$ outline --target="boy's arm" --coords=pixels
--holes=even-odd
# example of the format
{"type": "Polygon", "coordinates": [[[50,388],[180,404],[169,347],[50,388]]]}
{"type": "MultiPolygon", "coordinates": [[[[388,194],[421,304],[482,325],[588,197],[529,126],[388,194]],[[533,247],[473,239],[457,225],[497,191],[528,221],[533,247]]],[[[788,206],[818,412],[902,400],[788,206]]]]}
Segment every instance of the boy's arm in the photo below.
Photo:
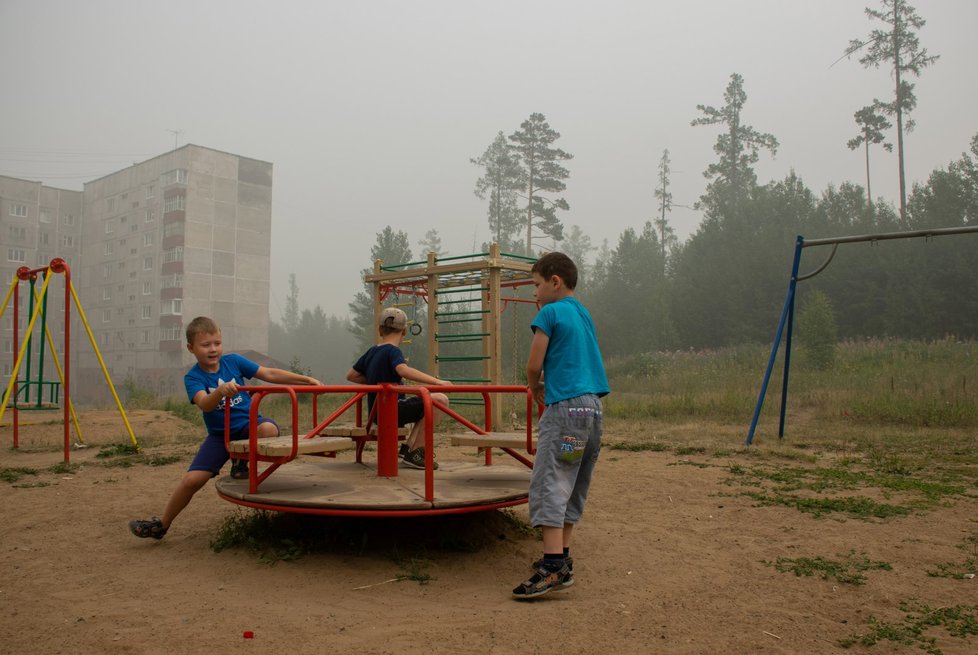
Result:
{"type": "Polygon", "coordinates": [[[232,381],[221,384],[209,393],[202,390],[198,391],[194,396],[192,402],[203,412],[209,412],[215,410],[219,405],[222,398],[235,396],[238,392],[238,388],[236,383],[232,381]]]}
{"type": "Polygon", "coordinates": [[[401,363],[396,368],[397,374],[406,379],[412,381],[430,385],[451,385],[451,382],[437,378],[407,365],[406,363],[401,363]]]}
{"type": "Polygon", "coordinates": [[[549,338],[541,329],[535,330],[533,339],[531,343],[527,364],[527,375],[528,387],[532,390],[534,397],[539,404],[545,404],[544,401],[545,394],[542,380],[543,366],[549,342],[549,338]]]}
{"type": "Polygon", "coordinates": [[[320,386],[321,382],[316,379],[309,376],[298,374],[281,369],[265,367],[259,367],[254,377],[266,382],[275,384],[294,385],[309,385],[320,386]]]}
{"type": "Polygon", "coordinates": [[[367,380],[366,375],[352,368],[347,372],[346,378],[349,382],[357,384],[367,384],[367,380]]]}

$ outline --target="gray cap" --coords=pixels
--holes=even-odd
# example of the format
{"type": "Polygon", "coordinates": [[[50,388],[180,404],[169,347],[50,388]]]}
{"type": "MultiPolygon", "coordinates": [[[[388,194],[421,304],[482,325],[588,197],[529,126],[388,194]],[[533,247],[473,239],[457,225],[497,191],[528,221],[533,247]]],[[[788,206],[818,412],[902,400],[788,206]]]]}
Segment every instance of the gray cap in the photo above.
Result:
{"type": "Polygon", "coordinates": [[[401,331],[405,330],[407,325],[407,315],[401,310],[394,307],[388,307],[381,312],[379,320],[379,325],[386,328],[401,331]]]}

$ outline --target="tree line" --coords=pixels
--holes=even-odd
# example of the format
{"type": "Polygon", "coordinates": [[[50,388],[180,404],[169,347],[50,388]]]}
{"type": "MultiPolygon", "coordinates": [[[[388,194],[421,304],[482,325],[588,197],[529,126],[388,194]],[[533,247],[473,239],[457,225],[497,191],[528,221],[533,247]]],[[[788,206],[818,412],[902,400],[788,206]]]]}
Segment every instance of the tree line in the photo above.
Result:
{"type": "MultiPolygon", "coordinates": [[[[560,136],[542,113],[533,113],[508,136],[501,130],[481,155],[469,160],[480,169],[473,193],[487,202],[487,219],[492,237],[506,253],[533,254],[558,249],[573,257],[582,271],[578,294],[591,309],[604,353],[610,357],[664,349],[713,348],[739,343],[770,341],[786,290],[796,237],[846,236],[978,224],[978,134],[962,155],[907,191],[904,177],[905,135],[913,126],[912,113],[917,101],[909,80],[938,59],[920,46],[916,31],[925,23],[905,0],[880,0],[881,10],[866,9],[867,17],[883,25],[848,46],[842,58],[863,54],[859,61],[866,67],[886,69],[896,80],[892,99],[876,99],[853,114],[858,134],[844,145],[862,151],[867,163],[867,184],[847,182],[816,192],[792,171],[783,179],[759,184],[753,167],[765,152],[776,153],[778,138],[747,124],[745,78],[733,72],[719,105],[698,104],[691,127],[719,129],[714,148],[717,157],[703,172],[709,183],[695,206],[704,216],[697,230],[682,243],[671,228],[670,152],[663,150],[654,184],[655,209],[643,225],[623,230],[616,243],[595,245],[586,231],[576,224],[565,228],[560,216],[571,208],[563,196],[573,155],[556,146],[560,136]],[[897,207],[870,195],[869,146],[889,147],[890,118],[895,119],[900,197],[897,207]]],[[[799,319],[814,315],[837,337],[975,338],[978,330],[978,234],[941,238],[932,243],[915,240],[843,245],[823,273],[799,285],[799,319]]],[[[389,226],[378,235],[369,257],[391,263],[413,262],[409,234],[389,226]]],[[[351,301],[349,329],[361,349],[374,341],[370,289],[365,287],[351,301]]],[[[418,243],[419,260],[429,251],[442,252],[437,232],[430,229],[418,243]]],[[[805,250],[802,271],[814,269],[828,253],[818,248],[805,250]]],[[[416,362],[427,361],[419,342],[416,362]]],[[[323,326],[314,311],[307,321],[323,326]]]]}

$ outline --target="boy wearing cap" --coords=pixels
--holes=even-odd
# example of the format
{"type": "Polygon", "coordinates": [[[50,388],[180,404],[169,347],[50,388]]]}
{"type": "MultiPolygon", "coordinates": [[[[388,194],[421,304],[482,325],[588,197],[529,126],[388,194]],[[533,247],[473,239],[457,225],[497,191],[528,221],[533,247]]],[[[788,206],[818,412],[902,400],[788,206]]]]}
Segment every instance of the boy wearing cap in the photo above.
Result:
{"type": "Polygon", "coordinates": [[[571,586],[574,580],[569,550],[573,529],[581,518],[594,467],[600,451],[603,420],[601,398],[610,391],[592,320],[588,312],[575,297],[577,270],[573,261],[563,253],[553,252],[542,256],[531,268],[535,297],[542,307],[530,326],[534,332],[527,364],[527,380],[537,402],[547,406],[539,422],[539,443],[529,486],[529,517],[533,527],[542,527],[544,558],[533,563],[535,574],[512,590],[515,599],[528,599],[571,586]]]}
{"type": "MultiPolygon", "coordinates": [[[[452,383],[431,376],[408,365],[400,347],[407,332],[407,316],[401,309],[391,307],[383,310],[380,316],[378,328],[380,342],[366,351],[347,373],[348,381],[358,384],[376,384],[389,383],[397,385],[402,384],[402,378],[428,385],[447,385],[452,383]]],[[[413,422],[413,426],[405,443],[401,445],[399,455],[406,466],[420,469],[425,469],[425,452],[422,445],[424,408],[421,398],[417,396],[406,397],[401,393],[398,402],[398,428],[413,422]]],[[[448,406],[448,397],[443,393],[431,393],[432,400],[448,406]]],[[[376,394],[368,394],[368,407],[372,409],[376,394]]],[[[434,421],[439,413],[435,410],[434,421]]],[[[434,463],[435,470],[438,465],[434,463]]]]}

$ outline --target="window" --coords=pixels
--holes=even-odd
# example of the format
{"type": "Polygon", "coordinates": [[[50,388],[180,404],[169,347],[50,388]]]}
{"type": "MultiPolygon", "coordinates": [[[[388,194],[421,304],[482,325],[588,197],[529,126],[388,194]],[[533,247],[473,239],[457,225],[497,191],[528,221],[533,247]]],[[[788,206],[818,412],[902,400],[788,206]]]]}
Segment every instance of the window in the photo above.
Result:
{"type": "Polygon", "coordinates": [[[103,287],[102,292],[102,299],[103,301],[107,301],[111,300],[111,287],[103,287]]]}
{"type": "Polygon", "coordinates": [[[141,310],[141,319],[152,319],[151,305],[142,305],[141,310]]]}
{"type": "Polygon", "coordinates": [[[39,245],[49,245],[49,234],[46,232],[39,232],[39,245]]]}
{"type": "Polygon", "coordinates": [[[183,274],[181,273],[171,275],[162,277],[161,288],[165,289],[170,288],[183,288],[183,274]]]}
{"type": "Polygon", "coordinates": [[[155,221],[155,214],[153,208],[149,208],[144,210],[144,222],[149,223],[155,221]]]}
{"type": "Polygon", "coordinates": [[[140,331],[140,344],[148,344],[150,339],[150,330],[146,329],[140,331]]]}
{"type": "Polygon", "coordinates": [[[143,234],[143,247],[147,247],[154,245],[155,235],[153,232],[147,232],[143,234]]]}
{"type": "Polygon", "coordinates": [[[25,250],[21,248],[8,248],[7,253],[8,261],[21,263],[25,262],[25,250]]]}
{"type": "Polygon", "coordinates": [[[16,203],[11,203],[9,212],[11,216],[17,217],[24,218],[28,217],[28,207],[26,204],[16,203]]]}
{"type": "Polygon", "coordinates": [[[103,278],[107,278],[111,277],[112,268],[112,264],[104,264],[103,267],[103,272],[102,276],[103,278]]]}
{"type": "Polygon", "coordinates": [[[179,341],[184,336],[182,333],[182,328],[178,326],[166,327],[161,329],[161,333],[160,340],[167,341],[179,341]]]}
{"type": "Polygon", "coordinates": [[[39,210],[39,221],[42,223],[51,223],[51,214],[49,210],[43,208],[39,210]]]}
{"type": "Polygon", "coordinates": [[[153,269],[153,257],[145,257],[143,264],[143,270],[148,271],[153,269]]]}
{"type": "Polygon", "coordinates": [[[161,302],[160,315],[182,315],[182,299],[178,298],[166,300],[161,302]]]}
{"type": "Polygon", "coordinates": [[[161,186],[165,187],[174,184],[187,184],[187,169],[173,169],[162,174],[161,179],[161,186]]]}
{"type": "Polygon", "coordinates": [[[151,280],[145,280],[142,284],[142,294],[147,295],[151,294],[153,289],[153,284],[151,280]]]}
{"type": "Polygon", "coordinates": [[[112,242],[105,242],[103,245],[103,255],[108,256],[112,255],[113,251],[113,246],[112,242]]]}
{"type": "Polygon", "coordinates": [[[107,309],[103,309],[102,312],[102,323],[106,323],[110,322],[111,318],[111,310],[107,309]]]}
{"type": "Polygon", "coordinates": [[[146,199],[152,199],[155,195],[155,188],[153,184],[146,186],[144,197],[146,199]]]}
{"type": "Polygon", "coordinates": [[[74,243],[74,239],[73,235],[63,235],[62,244],[65,247],[73,247],[74,243]]]}
{"type": "Polygon", "coordinates": [[[63,224],[67,226],[73,226],[75,223],[75,218],[73,214],[64,214],[62,220],[63,224]]]}
{"type": "Polygon", "coordinates": [[[184,210],[185,208],[185,195],[175,195],[165,198],[163,210],[164,213],[175,211],[184,210]]]}
{"type": "Polygon", "coordinates": [[[3,344],[3,350],[2,352],[6,354],[8,353],[12,353],[12,341],[8,339],[9,340],[4,340],[3,344]]]}
{"type": "Polygon", "coordinates": [[[183,246],[178,246],[170,250],[164,251],[163,256],[163,262],[166,263],[181,261],[183,261],[183,246]]]}
{"type": "Polygon", "coordinates": [[[115,212],[116,204],[116,200],[113,196],[113,198],[108,198],[106,202],[106,211],[111,214],[115,212]]]}
{"type": "Polygon", "coordinates": [[[103,348],[104,347],[108,346],[109,340],[109,333],[107,332],[102,332],[100,335],[100,344],[103,348]]]}
{"type": "Polygon", "coordinates": [[[105,221],[104,226],[104,234],[112,234],[114,231],[114,222],[110,219],[105,221]]]}
{"type": "Polygon", "coordinates": [[[26,226],[21,226],[11,225],[8,229],[9,239],[21,241],[26,240],[27,230],[26,226]]]}
{"type": "Polygon", "coordinates": [[[184,234],[185,222],[176,222],[174,223],[170,223],[164,226],[163,230],[163,234],[164,238],[176,235],[184,234]]]}

